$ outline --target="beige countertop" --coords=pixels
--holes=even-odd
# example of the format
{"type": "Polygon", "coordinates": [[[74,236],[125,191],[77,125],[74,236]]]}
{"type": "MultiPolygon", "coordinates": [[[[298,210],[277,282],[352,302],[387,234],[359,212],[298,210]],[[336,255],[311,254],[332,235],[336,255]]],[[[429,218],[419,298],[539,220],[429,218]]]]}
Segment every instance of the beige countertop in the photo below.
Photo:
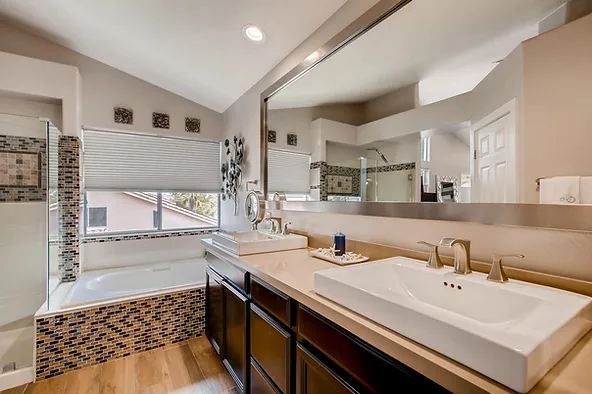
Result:
{"type": "MultiPolygon", "coordinates": [[[[203,240],[209,250],[222,255],[236,265],[264,280],[304,305],[314,310],[379,349],[431,379],[454,393],[512,393],[513,391],[473,370],[405,337],[335,303],[319,296],[314,291],[314,272],[336,267],[336,265],[311,257],[307,249],[243,256],[235,256],[213,246],[209,240],[203,240]]],[[[592,393],[592,330],[534,387],[531,393],[592,393]]]]}

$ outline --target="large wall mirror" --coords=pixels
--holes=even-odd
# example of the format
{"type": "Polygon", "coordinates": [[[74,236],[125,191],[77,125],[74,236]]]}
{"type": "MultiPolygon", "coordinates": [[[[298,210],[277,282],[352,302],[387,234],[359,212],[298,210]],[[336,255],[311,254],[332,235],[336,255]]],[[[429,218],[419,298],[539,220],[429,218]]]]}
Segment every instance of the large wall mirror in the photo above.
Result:
{"type": "MultiPolygon", "coordinates": [[[[405,203],[456,204],[464,208],[440,208],[452,212],[476,212],[475,204],[491,204],[494,211],[499,204],[546,205],[545,212],[563,215],[562,225],[571,228],[564,216],[576,217],[575,210],[551,210],[547,205],[577,206],[580,214],[592,203],[592,104],[592,15],[585,15],[592,7],[575,7],[573,2],[550,0],[424,0],[402,1],[383,0],[337,37],[316,52],[263,94],[262,146],[267,153],[262,173],[268,193],[285,192],[288,202],[331,202],[344,208],[344,202],[405,203]]],[[[592,230],[592,224],[577,224],[576,229],[592,230]]],[[[529,216],[544,212],[529,209],[529,216]]],[[[537,224],[513,221],[507,224],[537,224]]],[[[416,212],[429,211],[415,207],[416,212]]]]}

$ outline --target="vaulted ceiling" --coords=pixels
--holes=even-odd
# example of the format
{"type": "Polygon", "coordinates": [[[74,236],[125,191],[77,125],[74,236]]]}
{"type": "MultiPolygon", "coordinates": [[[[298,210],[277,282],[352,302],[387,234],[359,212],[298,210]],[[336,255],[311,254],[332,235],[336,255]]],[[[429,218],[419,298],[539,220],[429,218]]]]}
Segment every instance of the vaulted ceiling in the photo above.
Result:
{"type": "Polygon", "coordinates": [[[295,83],[281,91],[270,100],[271,108],[307,107],[339,103],[361,103],[412,84],[420,82],[420,103],[423,105],[471,90],[496,66],[495,62],[504,58],[523,41],[538,34],[538,23],[568,0],[414,0],[406,6],[323,62],[295,83]],[[423,100],[423,94],[429,99],[423,100]]]}
{"type": "Polygon", "coordinates": [[[233,0],[0,0],[0,18],[59,44],[161,87],[218,112],[224,111],[330,17],[347,0],[259,0],[253,1],[233,0]],[[243,36],[242,27],[253,23],[265,30],[266,38],[262,43],[253,43],[243,36]]]}

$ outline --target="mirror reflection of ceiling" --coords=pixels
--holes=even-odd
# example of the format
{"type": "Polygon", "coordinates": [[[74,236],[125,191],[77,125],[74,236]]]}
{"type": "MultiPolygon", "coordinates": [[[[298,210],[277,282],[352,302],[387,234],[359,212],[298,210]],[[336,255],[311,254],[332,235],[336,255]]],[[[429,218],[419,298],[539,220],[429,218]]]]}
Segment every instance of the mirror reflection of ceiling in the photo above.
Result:
{"type": "Polygon", "coordinates": [[[408,5],[332,56],[295,83],[273,96],[269,103],[270,109],[295,108],[348,103],[362,103],[385,94],[418,83],[418,105],[425,105],[472,90],[493,68],[523,41],[539,34],[539,22],[568,0],[415,0],[408,5]]]}

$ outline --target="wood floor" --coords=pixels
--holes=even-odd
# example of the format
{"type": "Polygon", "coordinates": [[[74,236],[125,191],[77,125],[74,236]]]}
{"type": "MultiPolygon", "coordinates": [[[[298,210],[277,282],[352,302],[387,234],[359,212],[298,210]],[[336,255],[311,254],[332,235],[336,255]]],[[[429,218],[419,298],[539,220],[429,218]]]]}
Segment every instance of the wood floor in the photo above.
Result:
{"type": "Polygon", "coordinates": [[[4,391],[0,394],[162,394],[168,393],[181,394],[199,393],[204,394],[239,394],[238,390],[206,338],[203,336],[192,340],[96,365],[84,368],[53,378],[4,391]]]}

